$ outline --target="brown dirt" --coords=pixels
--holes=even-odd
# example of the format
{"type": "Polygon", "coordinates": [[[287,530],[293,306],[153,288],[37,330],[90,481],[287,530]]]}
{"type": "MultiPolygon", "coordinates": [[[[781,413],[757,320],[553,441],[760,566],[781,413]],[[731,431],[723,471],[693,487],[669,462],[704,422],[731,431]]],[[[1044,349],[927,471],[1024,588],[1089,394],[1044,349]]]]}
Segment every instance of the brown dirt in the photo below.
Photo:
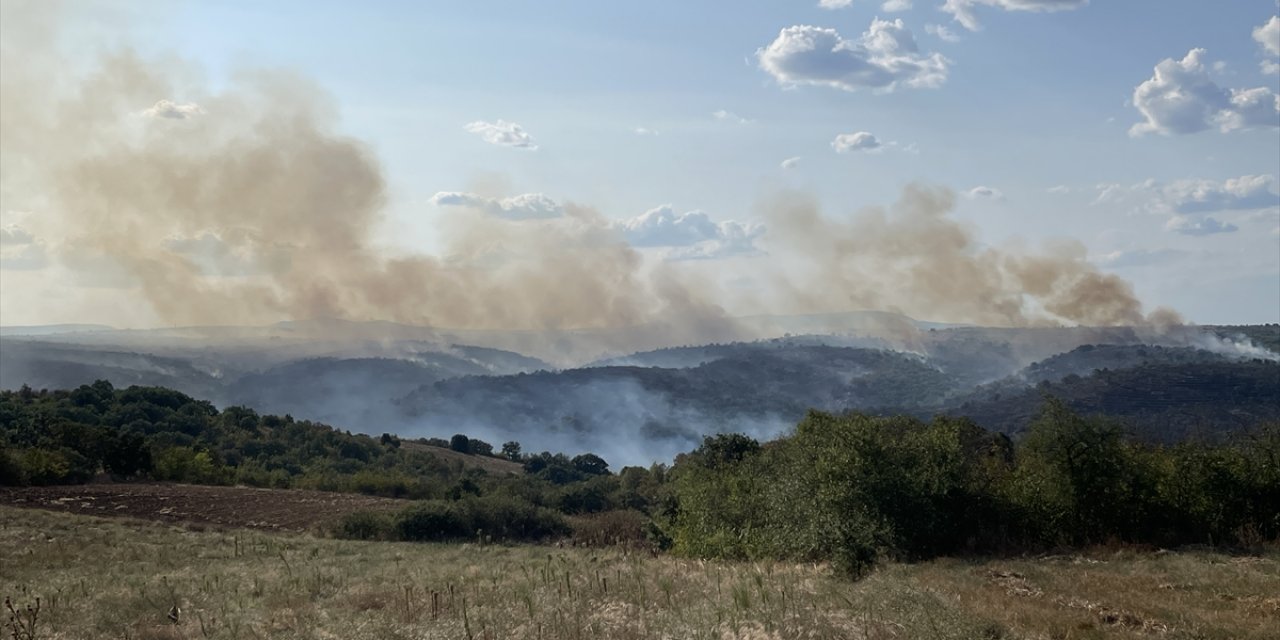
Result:
{"type": "Polygon", "coordinates": [[[277,531],[304,531],[326,526],[348,513],[365,510],[393,511],[405,507],[407,501],[359,495],[302,490],[290,490],[150,483],[130,484],[96,484],[42,487],[0,487],[0,504],[6,505],[111,517],[126,517],[183,524],[195,524],[277,531]]]}

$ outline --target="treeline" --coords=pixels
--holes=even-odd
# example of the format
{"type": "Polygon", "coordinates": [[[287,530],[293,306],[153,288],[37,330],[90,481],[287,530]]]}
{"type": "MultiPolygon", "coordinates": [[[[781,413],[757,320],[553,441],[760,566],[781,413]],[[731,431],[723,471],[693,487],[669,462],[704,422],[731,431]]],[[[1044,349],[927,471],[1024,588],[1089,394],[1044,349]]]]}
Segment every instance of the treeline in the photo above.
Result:
{"type": "Polygon", "coordinates": [[[709,438],[697,450],[678,459],[672,474],[677,502],[667,524],[676,552],[703,557],[831,560],[847,574],[859,575],[883,557],[911,560],[956,554],[1021,552],[1119,541],[1164,546],[1187,544],[1254,545],[1280,537],[1280,424],[1269,424],[1247,433],[1231,444],[1154,446],[1133,441],[1110,419],[1079,416],[1050,398],[1026,435],[1016,444],[1002,434],[985,431],[966,419],[939,417],[930,422],[904,417],[839,416],[811,411],[792,436],[762,445],[737,434],[709,438]]]}
{"type": "Polygon", "coordinates": [[[462,435],[429,442],[464,453],[499,456],[521,464],[523,473],[490,472],[419,442],[350,434],[319,424],[232,407],[222,410],[168,389],[149,387],[117,389],[102,381],[70,391],[0,391],[0,484],[83,483],[98,474],[193,483],[309,488],[415,499],[400,514],[356,513],[339,523],[337,535],[357,538],[407,540],[539,540],[567,536],[584,543],[640,545],[695,557],[827,561],[856,577],[883,558],[911,560],[947,555],[1018,553],[1112,542],[1167,546],[1187,544],[1250,546],[1280,540],[1280,423],[1263,424],[1226,441],[1155,444],[1131,437],[1119,424],[1103,417],[1084,417],[1049,397],[1026,433],[1016,441],[962,418],[879,417],[812,412],[788,435],[765,444],[736,433],[713,436],[669,466],[627,467],[614,474],[599,455],[524,454],[516,441],[494,446],[462,435]]]}
{"type": "Polygon", "coordinates": [[[468,496],[510,493],[535,504],[574,514],[645,503],[632,492],[622,491],[620,478],[610,473],[608,462],[592,453],[572,457],[553,453],[522,454],[518,442],[506,442],[499,453],[485,441],[456,434],[451,440],[432,439],[405,441],[388,433],[379,438],[339,431],[323,424],[260,413],[239,406],[218,410],[211,404],[162,387],[115,388],[104,380],[72,390],[36,391],[28,388],[0,392],[0,485],[75,484],[105,473],[118,480],[143,479],[200,484],[319,489],[400,498],[456,500],[468,496]],[[525,474],[487,472],[481,463],[433,453],[434,449],[433,444],[462,453],[496,457],[522,464],[525,474]]]}
{"type": "Polygon", "coordinates": [[[133,386],[121,390],[102,380],[73,390],[37,390],[0,391],[0,484],[13,486],[84,483],[104,473],[119,481],[151,480],[201,484],[328,490],[416,500],[399,519],[373,515],[344,524],[347,535],[413,540],[448,539],[534,540],[569,531],[564,517],[627,510],[630,529],[611,536],[645,536],[645,517],[664,485],[666,467],[627,467],[613,474],[607,461],[595,454],[523,453],[519,442],[504,442],[498,452],[489,442],[459,434],[449,439],[404,440],[388,433],[376,438],[286,416],[263,415],[243,407],[216,408],[209,403],[166,388],[133,386]],[[505,460],[497,470],[484,456],[505,460]],[[470,456],[442,455],[441,447],[470,456]],[[440,524],[436,534],[423,522],[440,524]]]}

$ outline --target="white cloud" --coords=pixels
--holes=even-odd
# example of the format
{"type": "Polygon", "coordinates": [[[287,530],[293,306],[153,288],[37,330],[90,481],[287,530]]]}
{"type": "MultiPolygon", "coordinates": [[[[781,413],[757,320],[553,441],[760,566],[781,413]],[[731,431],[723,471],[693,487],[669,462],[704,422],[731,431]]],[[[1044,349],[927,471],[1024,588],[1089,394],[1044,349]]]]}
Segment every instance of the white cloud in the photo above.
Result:
{"type": "Polygon", "coordinates": [[[1129,204],[1134,211],[1165,215],[1188,214],[1265,209],[1280,206],[1280,195],[1272,190],[1276,178],[1266,175],[1247,175],[1220,181],[1200,179],[1185,179],[1164,183],[1151,179],[1131,185],[1097,184],[1098,195],[1092,204],[1129,204]]]}
{"type": "Polygon", "coordinates": [[[764,229],[760,224],[727,221],[716,223],[704,212],[697,210],[679,214],[669,205],[662,205],[631,219],[615,223],[615,227],[622,233],[627,242],[636,247],[666,247],[671,249],[667,254],[668,259],[705,259],[759,253],[753,242],[763,233],[764,229]]]}
{"type": "Polygon", "coordinates": [[[198,105],[193,103],[179,104],[166,99],[162,99],[152,106],[141,112],[144,116],[160,118],[175,119],[184,119],[205,113],[198,105]]]}
{"type": "Polygon", "coordinates": [[[537,150],[538,146],[530,135],[518,124],[500,119],[494,122],[477,121],[466,124],[463,128],[468,132],[477,134],[486,142],[497,145],[537,150]]]}
{"type": "Polygon", "coordinates": [[[642,136],[655,136],[660,135],[658,131],[650,128],[642,127],[636,127],[634,130],[634,134],[642,136]]]}
{"type": "Polygon", "coordinates": [[[754,121],[747,118],[745,118],[733,112],[722,109],[711,113],[712,117],[718,120],[740,124],[749,124],[754,121]]]}
{"type": "Polygon", "coordinates": [[[852,151],[874,151],[881,148],[882,144],[875,136],[868,132],[861,131],[854,133],[837,135],[830,144],[837,153],[846,153],[852,151]]]}
{"type": "Polygon", "coordinates": [[[955,43],[961,40],[960,36],[944,25],[930,24],[925,24],[925,32],[946,42],[955,43]]]}
{"type": "Polygon", "coordinates": [[[1066,194],[1071,192],[1071,188],[1067,186],[1063,185],[1057,185],[1047,189],[1047,193],[1057,195],[1061,195],[1066,194]]]}
{"type": "Polygon", "coordinates": [[[11,224],[0,227],[0,246],[12,246],[30,244],[35,240],[33,235],[21,227],[11,224]]]}
{"type": "Polygon", "coordinates": [[[1087,5],[1090,0],[946,0],[942,6],[941,10],[952,15],[956,21],[971,31],[981,29],[973,10],[979,6],[986,6],[998,8],[1007,11],[1020,11],[1049,12],[1076,9],[1087,5]]]}
{"type": "MultiPolygon", "coordinates": [[[[881,6],[882,10],[888,12],[898,12],[908,10],[912,8],[912,0],[885,0],[881,6]]],[[[853,0],[819,0],[818,6],[823,9],[834,10],[847,8],[852,5],[853,0]]]]}
{"type": "Polygon", "coordinates": [[[1153,77],[1135,87],[1132,102],[1146,120],[1132,126],[1129,131],[1131,136],[1139,136],[1147,133],[1186,134],[1202,131],[1215,126],[1224,132],[1242,129],[1280,126],[1280,97],[1266,87],[1243,90],[1221,88],[1210,78],[1203,60],[1205,49],[1193,49],[1180,61],[1165,59],[1155,66],[1153,77]]]}
{"type": "Polygon", "coordinates": [[[1179,214],[1212,212],[1216,211],[1260,209],[1280,205],[1280,195],[1270,190],[1275,179],[1266,175],[1249,175],[1218,182],[1206,180],[1182,180],[1171,183],[1162,189],[1164,203],[1175,212],[1179,214]]]}
{"type": "Polygon", "coordinates": [[[874,19],[865,33],[855,40],[844,39],[835,29],[801,25],[784,28],[772,43],[756,52],[759,66],[784,86],[811,85],[829,86],[849,91],[864,88],[891,91],[900,86],[915,88],[936,88],[946,81],[950,61],[938,53],[922,54],[911,32],[900,19],[889,21],[874,19]]]}
{"type": "Polygon", "coordinates": [[[17,225],[10,224],[0,227],[0,269],[19,270],[33,270],[40,269],[47,265],[48,261],[44,245],[36,239],[34,235],[17,225]]]}
{"type": "Polygon", "coordinates": [[[983,199],[1001,201],[1005,198],[1003,192],[998,189],[986,186],[976,186],[966,192],[966,196],[972,199],[983,199]]]}
{"type": "Polygon", "coordinates": [[[1169,216],[1165,225],[1166,230],[1193,236],[1201,236],[1238,231],[1238,227],[1234,224],[1210,217],[1209,213],[1239,211],[1265,211],[1280,212],[1280,195],[1272,190],[1275,180],[1272,176],[1258,175],[1247,175],[1221,181],[1198,179],[1177,180],[1166,184],[1150,179],[1133,185],[1107,184],[1098,185],[1099,194],[1093,204],[1121,205],[1136,213],[1156,214],[1169,216]]]}
{"type": "Polygon", "coordinates": [[[1221,233],[1228,233],[1237,231],[1239,227],[1230,223],[1223,223],[1216,219],[1208,216],[1198,218],[1190,216],[1179,215],[1171,218],[1166,222],[1165,229],[1186,235],[1203,236],[1221,233]]]}
{"type": "Polygon", "coordinates": [[[563,215],[563,207],[553,199],[541,193],[523,194],[506,198],[492,198],[466,192],[438,192],[430,200],[432,204],[443,207],[454,206],[473,208],[494,216],[510,220],[530,220],[555,218],[563,215]]]}
{"type": "Polygon", "coordinates": [[[796,168],[799,164],[802,158],[798,156],[784,159],[780,164],[780,167],[783,169],[788,170],[796,168]]]}
{"type": "Polygon", "coordinates": [[[1256,28],[1252,31],[1252,37],[1264,50],[1274,56],[1280,56],[1280,16],[1272,15],[1268,22],[1256,28]]]}

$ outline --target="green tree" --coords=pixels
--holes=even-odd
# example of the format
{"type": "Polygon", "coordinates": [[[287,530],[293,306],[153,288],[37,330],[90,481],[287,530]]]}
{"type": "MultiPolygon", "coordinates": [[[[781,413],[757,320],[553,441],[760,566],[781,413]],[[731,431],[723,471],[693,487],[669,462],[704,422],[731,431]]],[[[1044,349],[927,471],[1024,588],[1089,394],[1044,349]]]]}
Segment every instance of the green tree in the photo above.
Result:
{"type": "Polygon", "coordinates": [[[513,461],[521,461],[521,446],[519,442],[515,441],[509,441],[502,444],[501,451],[503,456],[513,461]]]}
{"type": "Polygon", "coordinates": [[[470,440],[468,437],[462,434],[456,434],[450,439],[449,446],[453,451],[464,453],[471,453],[470,440]]]}

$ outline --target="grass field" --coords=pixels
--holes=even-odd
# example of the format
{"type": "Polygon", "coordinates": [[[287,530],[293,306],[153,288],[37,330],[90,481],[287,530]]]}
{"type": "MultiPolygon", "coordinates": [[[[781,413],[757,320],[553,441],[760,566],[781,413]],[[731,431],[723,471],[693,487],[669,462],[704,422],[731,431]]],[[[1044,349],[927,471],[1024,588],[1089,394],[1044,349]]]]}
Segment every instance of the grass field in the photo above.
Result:
{"type": "Polygon", "coordinates": [[[1090,555],[987,561],[949,560],[887,566],[857,584],[836,579],[822,566],[706,562],[609,550],[360,542],[236,529],[224,530],[0,506],[0,596],[9,596],[18,609],[41,600],[35,638],[170,639],[174,638],[491,639],[516,638],[924,638],[1275,638],[1280,625],[1280,554],[1240,557],[1194,552],[1098,551],[1090,555]],[[174,605],[180,610],[176,624],[167,615],[174,605]]]}

